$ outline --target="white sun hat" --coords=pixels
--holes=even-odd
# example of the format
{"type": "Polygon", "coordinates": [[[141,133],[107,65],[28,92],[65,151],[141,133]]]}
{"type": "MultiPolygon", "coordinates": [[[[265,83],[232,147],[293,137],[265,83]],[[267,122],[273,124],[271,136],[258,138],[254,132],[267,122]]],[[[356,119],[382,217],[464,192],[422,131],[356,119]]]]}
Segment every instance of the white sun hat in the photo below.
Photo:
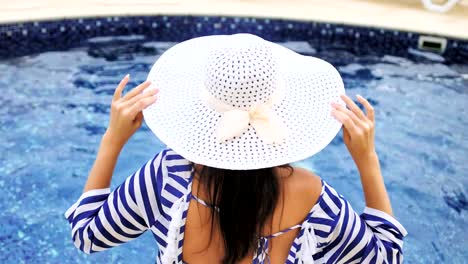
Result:
{"type": "Polygon", "coordinates": [[[143,113],[147,125],[163,143],[185,158],[195,163],[218,168],[238,170],[246,170],[272,167],[301,160],[313,155],[328,145],[340,130],[341,124],[331,116],[331,102],[343,103],[339,96],[345,92],[343,82],[337,70],[330,64],[323,60],[313,57],[301,55],[279,45],[250,34],[238,34],[234,35],[218,35],[195,38],[179,43],[162,54],[150,71],[148,78],[152,83],[148,89],[155,88],[160,89],[158,101],[145,109],[143,113]]]}

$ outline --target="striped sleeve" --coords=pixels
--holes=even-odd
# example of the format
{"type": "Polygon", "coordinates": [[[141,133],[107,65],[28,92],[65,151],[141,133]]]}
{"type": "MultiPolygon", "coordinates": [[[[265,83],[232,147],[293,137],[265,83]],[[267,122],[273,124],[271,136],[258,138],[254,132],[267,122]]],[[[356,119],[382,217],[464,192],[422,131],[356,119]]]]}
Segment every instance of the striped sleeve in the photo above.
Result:
{"type": "Polygon", "coordinates": [[[320,226],[327,232],[315,234],[319,236],[318,243],[322,242],[323,247],[314,255],[314,260],[329,263],[401,263],[403,260],[403,239],[407,234],[405,228],[393,217],[381,211],[369,208],[365,208],[364,213],[360,215],[356,213],[348,202],[332,188],[328,186],[327,187],[320,206],[320,226]],[[325,230],[324,225],[330,227],[325,230]],[[321,235],[323,240],[319,239],[321,235]]]}
{"type": "Polygon", "coordinates": [[[65,216],[71,227],[71,235],[75,246],[79,249],[87,254],[106,250],[124,243],[136,238],[146,231],[158,218],[162,213],[162,209],[158,187],[161,183],[156,181],[156,175],[159,173],[161,161],[165,154],[163,150],[127,179],[111,193],[109,188],[91,190],[83,193],[79,199],[65,212],[65,216]]]}
{"type": "Polygon", "coordinates": [[[372,232],[372,235],[369,237],[367,246],[363,253],[366,258],[363,258],[364,262],[372,263],[374,259],[379,259],[379,255],[382,255],[383,263],[402,263],[403,259],[403,239],[407,234],[406,229],[393,217],[384,212],[372,208],[366,207],[360,218],[366,223],[366,229],[368,233],[372,232]]]}

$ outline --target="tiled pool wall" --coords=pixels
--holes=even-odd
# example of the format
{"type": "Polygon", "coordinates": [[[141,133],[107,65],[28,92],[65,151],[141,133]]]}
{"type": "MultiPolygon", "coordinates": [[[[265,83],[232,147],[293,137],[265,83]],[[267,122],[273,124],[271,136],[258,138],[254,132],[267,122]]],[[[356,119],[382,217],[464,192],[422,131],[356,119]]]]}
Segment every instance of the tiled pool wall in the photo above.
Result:
{"type": "MultiPolygon", "coordinates": [[[[409,48],[417,48],[420,34],[413,32],[406,32],[395,30],[373,28],[326,23],[280,19],[241,17],[195,16],[141,16],[119,17],[82,18],[59,20],[14,23],[0,25],[0,58],[8,58],[32,54],[46,51],[63,50],[79,46],[86,42],[90,38],[108,36],[141,35],[145,37],[145,41],[151,40],[180,42],[198,36],[217,34],[252,33],[272,41],[282,42],[287,41],[306,40],[315,48],[340,47],[358,54],[380,53],[403,56],[407,53],[409,48]]],[[[447,63],[466,63],[468,59],[468,40],[447,38],[447,46],[443,55],[447,63]]]]}

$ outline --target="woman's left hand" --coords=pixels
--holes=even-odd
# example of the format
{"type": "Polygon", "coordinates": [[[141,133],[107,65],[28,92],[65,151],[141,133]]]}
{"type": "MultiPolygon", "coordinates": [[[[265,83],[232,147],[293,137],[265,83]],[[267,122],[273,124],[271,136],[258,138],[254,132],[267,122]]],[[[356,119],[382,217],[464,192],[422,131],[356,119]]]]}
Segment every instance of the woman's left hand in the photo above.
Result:
{"type": "Polygon", "coordinates": [[[123,96],[122,97],[122,92],[129,80],[129,75],[126,75],[121,81],[117,87],[114,94],[111,106],[110,122],[105,134],[106,140],[116,147],[122,148],[130,137],[141,127],[143,119],[142,110],[156,102],[157,98],[156,95],[160,90],[154,89],[148,90],[143,93],[142,92],[152,84],[148,80],[139,85],[123,96]]]}

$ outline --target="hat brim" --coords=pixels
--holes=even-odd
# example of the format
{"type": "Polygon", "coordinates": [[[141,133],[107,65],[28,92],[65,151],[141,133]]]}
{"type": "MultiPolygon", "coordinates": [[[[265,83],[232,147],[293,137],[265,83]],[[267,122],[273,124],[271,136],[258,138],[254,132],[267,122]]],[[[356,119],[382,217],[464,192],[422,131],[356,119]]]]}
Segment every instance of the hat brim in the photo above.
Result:
{"type": "Polygon", "coordinates": [[[152,82],[151,88],[159,89],[159,101],[143,110],[145,122],[158,138],[169,147],[185,158],[195,163],[218,168],[237,170],[257,169],[276,166],[302,160],[315,154],[327,146],[339,132],[341,125],[331,114],[331,102],[343,103],[339,96],[345,92],[343,82],[337,70],[326,61],[313,57],[301,55],[277,44],[269,42],[279,65],[279,73],[284,83],[283,99],[272,107],[285,124],[287,133],[285,141],[281,144],[269,144],[262,141],[250,126],[244,134],[231,140],[219,143],[216,139],[216,127],[221,115],[209,107],[202,95],[205,73],[205,68],[210,49],[221,46],[227,41],[225,35],[216,35],[197,38],[185,41],[174,46],[161,55],[152,68],[147,79],[152,82]]]}

